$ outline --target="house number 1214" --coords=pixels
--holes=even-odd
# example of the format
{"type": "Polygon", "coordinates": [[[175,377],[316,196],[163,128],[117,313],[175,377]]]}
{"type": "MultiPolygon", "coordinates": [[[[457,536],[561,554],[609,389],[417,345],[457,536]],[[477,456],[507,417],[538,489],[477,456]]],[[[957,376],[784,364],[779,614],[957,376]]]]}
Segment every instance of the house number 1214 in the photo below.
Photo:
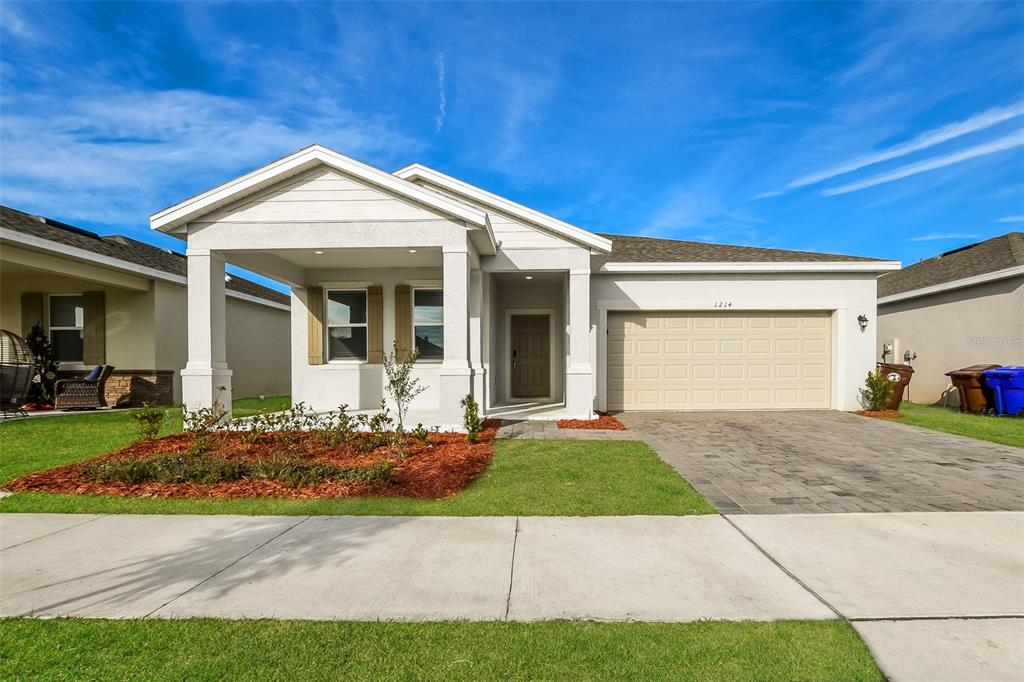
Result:
{"type": "Polygon", "coordinates": [[[733,304],[731,301],[714,301],[714,308],[731,308],[733,304]]]}

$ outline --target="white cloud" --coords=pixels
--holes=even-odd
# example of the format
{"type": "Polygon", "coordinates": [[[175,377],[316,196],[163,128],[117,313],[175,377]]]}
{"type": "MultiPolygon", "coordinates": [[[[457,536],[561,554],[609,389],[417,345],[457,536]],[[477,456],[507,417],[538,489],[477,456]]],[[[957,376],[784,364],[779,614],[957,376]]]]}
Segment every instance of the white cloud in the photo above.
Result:
{"type": "Polygon", "coordinates": [[[446,76],[445,67],[445,56],[444,52],[439,52],[434,63],[437,70],[437,77],[439,93],[439,99],[438,112],[435,118],[435,133],[440,133],[444,125],[446,114],[447,104],[446,99],[445,80],[446,76]]]}
{"type": "Polygon", "coordinates": [[[998,223],[1011,223],[1024,222],[1024,215],[1011,215],[1013,216],[1008,216],[998,219],[998,223]]]}
{"type": "Polygon", "coordinates": [[[946,233],[931,233],[909,238],[908,241],[935,241],[942,240],[965,239],[972,239],[980,237],[980,235],[975,233],[957,232],[950,232],[946,233]]]}
{"type": "Polygon", "coordinates": [[[999,139],[942,156],[936,157],[900,167],[895,170],[835,188],[824,190],[821,195],[831,196],[844,194],[905,178],[925,172],[937,169],[982,156],[991,154],[1024,145],[1024,128],[999,139]]]}
{"type": "Polygon", "coordinates": [[[359,118],[333,106],[329,116],[314,104],[303,116],[275,109],[264,102],[228,98],[190,90],[156,92],[126,89],[100,89],[81,94],[63,94],[58,101],[46,95],[0,99],[4,112],[2,132],[2,200],[19,208],[90,221],[127,227],[144,225],[145,217],[172,202],[310,144],[320,142],[354,156],[392,163],[421,148],[416,142],[392,131],[386,120],[359,118]]]}
{"type": "Polygon", "coordinates": [[[787,184],[786,189],[794,189],[813,184],[872,165],[902,157],[968,134],[986,129],[1013,118],[1024,115],[1024,102],[1009,106],[993,108],[964,120],[927,131],[906,142],[875,153],[865,155],[826,170],[807,174],[787,184]]]}

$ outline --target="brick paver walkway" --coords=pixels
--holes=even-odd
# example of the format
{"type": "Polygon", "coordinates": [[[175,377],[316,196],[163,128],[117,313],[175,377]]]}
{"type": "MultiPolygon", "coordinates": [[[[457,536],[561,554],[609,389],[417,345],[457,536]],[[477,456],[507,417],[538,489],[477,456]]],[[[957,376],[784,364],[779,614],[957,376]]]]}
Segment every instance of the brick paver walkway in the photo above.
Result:
{"type": "Polygon", "coordinates": [[[625,413],[617,415],[633,435],[646,442],[723,513],[784,513],[1024,510],[1024,449],[833,411],[774,411],[770,412],[715,412],[625,413]]]}

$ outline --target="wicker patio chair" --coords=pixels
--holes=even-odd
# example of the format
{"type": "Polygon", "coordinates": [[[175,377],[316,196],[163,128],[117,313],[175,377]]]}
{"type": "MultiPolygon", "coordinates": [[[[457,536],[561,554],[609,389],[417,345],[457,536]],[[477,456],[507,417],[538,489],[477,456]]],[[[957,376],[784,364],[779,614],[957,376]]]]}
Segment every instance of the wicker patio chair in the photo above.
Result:
{"type": "Polygon", "coordinates": [[[93,379],[88,378],[76,379],[58,380],[55,385],[55,407],[62,410],[75,409],[95,409],[107,406],[104,395],[105,384],[115,367],[108,365],[104,365],[97,378],[93,379]]]}

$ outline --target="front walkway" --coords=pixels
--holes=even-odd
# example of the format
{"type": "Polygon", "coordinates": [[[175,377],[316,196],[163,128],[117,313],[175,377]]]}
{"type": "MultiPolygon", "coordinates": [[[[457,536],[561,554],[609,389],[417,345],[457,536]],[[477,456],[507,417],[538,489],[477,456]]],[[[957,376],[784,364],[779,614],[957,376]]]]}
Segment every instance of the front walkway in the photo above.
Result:
{"type": "Polygon", "coordinates": [[[891,679],[1019,679],[1024,672],[1020,643],[1024,634],[1024,513],[931,514],[849,514],[725,517],[311,517],[38,515],[0,514],[0,616],[189,617],[408,620],[508,620],[573,619],[685,621],[703,619],[752,620],[845,618],[854,623],[891,679]]]}

